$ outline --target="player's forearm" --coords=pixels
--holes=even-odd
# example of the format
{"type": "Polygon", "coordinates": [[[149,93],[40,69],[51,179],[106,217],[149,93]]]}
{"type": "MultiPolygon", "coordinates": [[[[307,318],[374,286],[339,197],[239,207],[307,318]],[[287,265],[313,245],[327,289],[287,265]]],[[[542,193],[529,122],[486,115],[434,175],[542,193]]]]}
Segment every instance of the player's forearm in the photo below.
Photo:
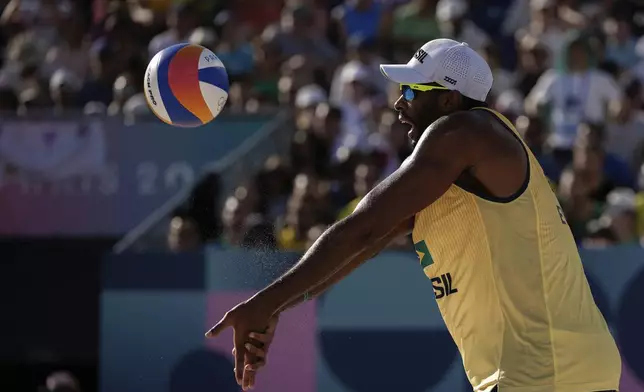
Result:
{"type": "Polygon", "coordinates": [[[385,237],[372,246],[369,247],[357,255],[347,264],[330,277],[324,281],[317,283],[317,285],[309,289],[304,296],[293,297],[289,302],[278,311],[282,312],[296,306],[305,301],[316,297],[338,282],[343,279],[356,269],[367,261],[375,256],[387,246],[396,236],[389,235],[385,237]]]}
{"type": "Polygon", "coordinates": [[[264,306],[276,313],[292,300],[303,295],[311,288],[328,279],[345,266],[355,256],[365,249],[366,242],[353,237],[349,238],[343,234],[346,230],[347,224],[346,220],[335,224],[322,235],[305,254],[295,266],[288,271],[272,284],[256,294],[257,299],[261,300],[264,306]]]}
{"type": "MultiPolygon", "coordinates": [[[[348,262],[340,263],[332,259],[326,259],[325,266],[330,273],[321,272],[317,278],[313,278],[310,284],[304,284],[305,278],[297,280],[303,275],[312,274],[310,265],[311,259],[314,263],[318,259],[323,260],[324,249],[316,246],[332,246],[337,256],[338,244],[331,240],[328,244],[316,244],[295,267],[276,282],[258,294],[275,298],[289,298],[276,301],[278,302],[276,313],[295,306],[308,298],[314,297],[325,291],[330,287],[344,278],[365,262],[377,254],[396,238],[409,232],[411,226],[410,222],[404,222],[362,249],[350,258],[348,262]],[[293,271],[305,268],[305,274],[293,271]],[[294,278],[290,275],[294,273],[301,276],[294,278]],[[308,253],[313,254],[307,258],[308,253]]],[[[356,247],[355,243],[351,244],[356,247]]]]}

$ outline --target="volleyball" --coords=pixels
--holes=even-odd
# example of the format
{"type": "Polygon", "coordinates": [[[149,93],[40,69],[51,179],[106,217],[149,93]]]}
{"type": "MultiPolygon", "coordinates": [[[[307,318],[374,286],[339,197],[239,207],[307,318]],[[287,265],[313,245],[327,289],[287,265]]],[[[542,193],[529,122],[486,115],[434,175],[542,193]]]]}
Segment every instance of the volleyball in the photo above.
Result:
{"type": "Polygon", "coordinates": [[[229,83],[227,73],[223,64],[213,52],[199,45],[183,43],[171,46],[158,52],[152,59],[147,68],[144,81],[145,96],[149,107],[157,117],[168,124],[180,127],[196,127],[212,121],[222,110],[228,98],[229,83]]]}

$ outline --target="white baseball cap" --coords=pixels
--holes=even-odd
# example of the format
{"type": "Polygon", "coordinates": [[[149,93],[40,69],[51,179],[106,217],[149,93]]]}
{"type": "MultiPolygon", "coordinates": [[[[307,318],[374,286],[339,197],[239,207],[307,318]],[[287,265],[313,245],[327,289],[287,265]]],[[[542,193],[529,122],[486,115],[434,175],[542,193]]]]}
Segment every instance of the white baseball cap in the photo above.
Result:
{"type": "Polygon", "coordinates": [[[460,43],[450,39],[436,39],[426,43],[421,47],[407,64],[386,64],[380,65],[380,69],[384,76],[395,83],[410,84],[437,83],[451,90],[456,90],[466,97],[480,101],[485,101],[493,85],[493,74],[487,62],[474,50],[465,43],[460,43]]]}

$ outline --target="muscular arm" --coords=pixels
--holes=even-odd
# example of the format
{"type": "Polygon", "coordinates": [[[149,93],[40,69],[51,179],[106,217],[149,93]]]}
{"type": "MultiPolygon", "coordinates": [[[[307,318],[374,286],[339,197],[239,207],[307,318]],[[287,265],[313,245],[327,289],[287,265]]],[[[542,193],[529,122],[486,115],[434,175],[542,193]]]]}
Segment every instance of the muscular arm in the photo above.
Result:
{"type": "MultiPolygon", "coordinates": [[[[377,255],[395,239],[400,236],[409,233],[412,228],[413,223],[413,219],[409,219],[401,224],[383,237],[367,247],[361,252],[355,256],[345,265],[334,274],[322,282],[317,282],[315,285],[308,288],[307,293],[307,298],[313,298],[319,295],[338,282],[343,279],[360,266],[370,259],[377,255]]],[[[279,313],[296,306],[306,300],[305,296],[302,296],[293,298],[278,311],[279,313]]]]}
{"type": "Polygon", "coordinates": [[[459,112],[439,119],[427,129],[410,157],[391,175],[370,191],[352,214],[329,228],[315,243],[296,265],[275,282],[256,294],[255,299],[261,301],[262,306],[276,313],[295,298],[302,297],[308,289],[334,276],[361,254],[369,254],[369,247],[384,237],[395,227],[399,226],[442,196],[465,169],[478,163],[481,159],[481,143],[483,136],[470,112],[459,112]]]}

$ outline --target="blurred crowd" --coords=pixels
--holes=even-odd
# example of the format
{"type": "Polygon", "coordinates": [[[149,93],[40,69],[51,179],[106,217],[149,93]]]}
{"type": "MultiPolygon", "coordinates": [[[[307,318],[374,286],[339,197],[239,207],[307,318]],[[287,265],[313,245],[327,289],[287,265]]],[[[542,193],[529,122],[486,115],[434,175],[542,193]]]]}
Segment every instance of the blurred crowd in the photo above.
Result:
{"type": "MultiPolygon", "coordinates": [[[[398,86],[388,83],[378,70],[383,62],[407,62],[416,49],[431,38],[447,37],[466,42],[488,60],[496,79],[487,104],[512,120],[542,164],[579,243],[589,247],[639,242],[644,233],[644,118],[643,114],[644,50],[644,1],[630,0],[223,0],[203,2],[160,0],[83,1],[71,0],[10,0],[4,8],[0,23],[5,48],[0,77],[0,109],[24,114],[36,109],[59,113],[70,108],[90,114],[123,115],[130,120],[149,113],[142,90],[144,70],[151,55],[172,44],[189,41],[212,49],[225,64],[231,81],[227,111],[241,114],[290,107],[294,127],[289,156],[270,156],[262,170],[225,197],[223,211],[215,211],[217,192],[216,175],[205,180],[194,190],[194,197],[176,211],[168,229],[168,246],[175,251],[192,249],[207,241],[218,241],[224,246],[249,246],[302,252],[332,223],[347,215],[376,183],[392,172],[409,153],[405,125],[398,122],[392,105],[399,95],[398,86]]],[[[404,237],[391,246],[408,248],[410,240],[404,237]]]]}
{"type": "MultiPolygon", "coordinates": [[[[203,28],[197,42],[213,48],[228,67],[234,85],[228,109],[248,113],[269,105],[287,105],[293,109],[295,127],[289,157],[270,157],[253,180],[240,185],[225,201],[223,209],[209,224],[188,208],[178,212],[170,224],[168,240],[172,250],[190,249],[204,241],[218,240],[223,246],[244,246],[296,251],[306,250],[327,226],[350,213],[364,195],[383,178],[392,172],[410,152],[406,138],[406,126],[398,122],[391,105],[399,96],[398,87],[385,81],[377,66],[384,62],[405,62],[426,41],[443,36],[466,42],[484,56],[493,70],[495,82],[487,104],[510,118],[540,161],[559,198],[569,224],[579,244],[588,247],[639,242],[644,233],[644,133],[643,97],[644,65],[644,1],[502,0],[493,1],[439,0],[380,1],[369,0],[321,1],[274,1],[283,5],[280,12],[257,11],[264,18],[243,21],[232,11],[223,13],[234,22],[232,32],[218,36],[213,29],[203,28]],[[221,39],[234,36],[228,44],[221,39]]],[[[391,247],[409,247],[410,238],[402,238],[391,247]]]]}

